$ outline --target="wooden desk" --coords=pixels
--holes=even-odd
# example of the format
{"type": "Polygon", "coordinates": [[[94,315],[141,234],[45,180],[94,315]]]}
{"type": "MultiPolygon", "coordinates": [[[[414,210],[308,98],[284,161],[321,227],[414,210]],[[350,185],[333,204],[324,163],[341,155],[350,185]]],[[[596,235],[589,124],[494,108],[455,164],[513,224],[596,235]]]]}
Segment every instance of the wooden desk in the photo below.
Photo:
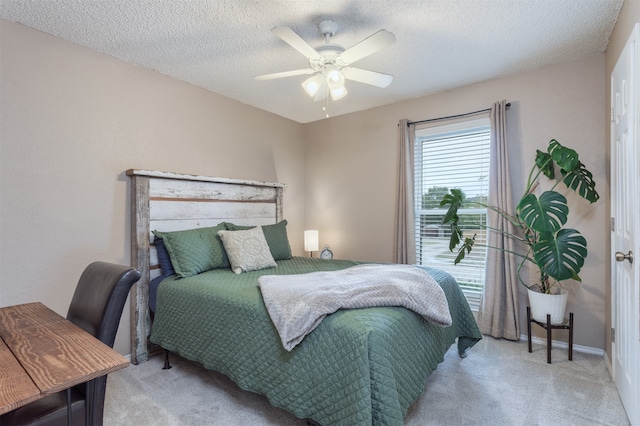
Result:
{"type": "Polygon", "coordinates": [[[126,367],[130,364],[123,356],[74,324],[52,311],[41,303],[30,303],[0,308],[0,415],[50,394],[58,392],[126,367]]]}

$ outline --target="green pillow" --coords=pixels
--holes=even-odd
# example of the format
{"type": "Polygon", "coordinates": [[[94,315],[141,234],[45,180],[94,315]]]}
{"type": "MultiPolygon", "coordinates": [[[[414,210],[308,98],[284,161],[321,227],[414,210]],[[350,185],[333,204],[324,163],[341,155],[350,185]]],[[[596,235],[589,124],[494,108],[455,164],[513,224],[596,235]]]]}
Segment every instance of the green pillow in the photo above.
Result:
{"type": "Polygon", "coordinates": [[[167,249],[173,266],[177,275],[184,277],[193,276],[211,269],[230,267],[229,261],[219,236],[217,235],[218,231],[227,229],[223,223],[222,223],[214,227],[198,228],[186,230],[169,232],[162,232],[154,230],[153,234],[162,240],[167,249]]]}
{"type": "MultiPolygon", "coordinates": [[[[291,259],[292,255],[286,229],[287,223],[286,219],[272,225],[263,225],[262,228],[266,240],[272,256],[276,260],[284,260],[291,259]]],[[[252,229],[255,226],[247,226],[237,225],[226,222],[226,229],[231,231],[242,230],[252,229]]]]}

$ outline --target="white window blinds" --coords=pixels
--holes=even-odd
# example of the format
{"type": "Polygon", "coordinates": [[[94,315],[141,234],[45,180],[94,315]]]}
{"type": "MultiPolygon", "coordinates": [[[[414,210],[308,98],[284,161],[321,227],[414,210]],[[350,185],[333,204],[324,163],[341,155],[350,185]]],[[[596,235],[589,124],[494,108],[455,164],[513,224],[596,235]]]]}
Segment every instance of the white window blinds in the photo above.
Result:
{"type": "MultiPolygon", "coordinates": [[[[449,252],[450,228],[441,224],[447,209],[440,208],[439,203],[443,196],[455,188],[462,190],[468,200],[486,203],[488,190],[490,135],[490,125],[488,117],[450,124],[435,126],[416,130],[415,149],[415,219],[415,233],[418,264],[445,270],[456,278],[467,298],[472,309],[478,309],[484,284],[484,272],[486,252],[485,247],[477,247],[458,265],[453,264],[458,251],[449,252]]],[[[475,233],[477,243],[486,244],[486,209],[469,203],[459,210],[460,224],[465,236],[472,237],[475,233]]]]}

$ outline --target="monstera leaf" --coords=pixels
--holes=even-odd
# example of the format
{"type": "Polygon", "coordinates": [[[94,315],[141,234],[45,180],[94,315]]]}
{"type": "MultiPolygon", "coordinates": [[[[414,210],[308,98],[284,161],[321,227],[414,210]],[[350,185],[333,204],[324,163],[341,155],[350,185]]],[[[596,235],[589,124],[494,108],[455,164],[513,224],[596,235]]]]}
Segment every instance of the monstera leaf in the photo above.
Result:
{"type": "MultiPolygon", "coordinates": [[[[443,224],[450,224],[451,228],[451,235],[449,249],[451,251],[461,242],[462,232],[458,225],[459,217],[457,213],[459,208],[461,207],[465,197],[464,193],[458,189],[451,189],[449,194],[445,195],[440,203],[441,208],[449,205],[448,211],[443,219],[443,224]]],[[[461,257],[464,258],[464,253],[461,257]]]]}
{"type": "Polygon", "coordinates": [[[550,232],[546,232],[540,235],[538,242],[534,246],[534,258],[541,271],[558,281],[569,279],[581,280],[578,275],[587,255],[587,243],[585,238],[575,229],[562,229],[555,235],[550,232]]]}
{"type": "Polygon", "coordinates": [[[455,219],[457,222],[457,210],[461,207],[465,197],[464,193],[459,189],[451,189],[449,194],[445,195],[440,203],[440,207],[445,207],[443,206],[449,205],[448,211],[443,219],[443,223],[448,223],[455,219]]]}
{"type": "Polygon", "coordinates": [[[554,163],[557,164],[563,177],[562,180],[567,187],[573,190],[580,196],[592,203],[599,199],[599,195],[595,189],[595,182],[592,175],[579,160],[578,154],[575,150],[562,146],[557,140],[553,139],[548,145],[547,153],[537,150],[535,163],[542,173],[550,179],[555,179],[554,167],[554,163]]]}
{"type": "Polygon", "coordinates": [[[470,253],[473,246],[475,242],[475,239],[476,235],[474,235],[473,238],[465,238],[465,240],[462,246],[459,250],[458,254],[454,261],[454,264],[458,264],[460,261],[464,259],[466,254],[470,253]]]}
{"type": "Polygon", "coordinates": [[[579,195],[592,203],[597,201],[599,199],[599,195],[595,189],[595,182],[592,173],[588,171],[582,163],[579,163],[579,166],[568,172],[561,170],[563,177],[563,181],[567,187],[571,188],[579,195]]]}
{"type": "Polygon", "coordinates": [[[535,164],[542,172],[546,176],[550,179],[555,179],[554,164],[551,156],[549,153],[538,150],[536,150],[536,155],[535,164]]]}
{"type": "Polygon", "coordinates": [[[575,169],[580,164],[579,159],[578,153],[574,150],[563,146],[556,140],[552,139],[549,144],[548,148],[548,152],[551,156],[554,162],[560,167],[561,171],[565,172],[569,172],[575,169]]]}
{"type": "Polygon", "coordinates": [[[528,227],[540,233],[549,232],[557,232],[566,222],[569,211],[566,198],[561,194],[554,191],[546,191],[538,198],[533,194],[529,194],[522,198],[517,208],[518,214],[520,218],[528,227]]]}

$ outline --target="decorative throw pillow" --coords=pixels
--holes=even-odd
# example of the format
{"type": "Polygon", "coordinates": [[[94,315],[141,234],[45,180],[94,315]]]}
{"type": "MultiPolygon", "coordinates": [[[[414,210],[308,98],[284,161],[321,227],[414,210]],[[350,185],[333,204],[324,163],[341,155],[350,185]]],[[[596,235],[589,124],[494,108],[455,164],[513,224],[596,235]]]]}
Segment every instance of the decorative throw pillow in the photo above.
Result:
{"type": "Polygon", "coordinates": [[[244,272],[276,267],[277,265],[270,251],[261,227],[256,227],[251,229],[234,231],[220,230],[218,232],[228,256],[233,272],[237,274],[244,272]]]}
{"type": "Polygon", "coordinates": [[[176,274],[174,269],[167,249],[162,239],[154,235],[154,245],[156,249],[158,261],[161,271],[161,275],[164,277],[176,274]]]}
{"type": "MultiPolygon", "coordinates": [[[[292,255],[286,228],[287,224],[287,220],[283,220],[273,225],[263,225],[262,228],[266,240],[274,260],[284,260],[291,259],[292,255]]],[[[227,230],[235,231],[236,230],[245,230],[253,228],[253,226],[248,226],[236,225],[232,223],[226,223],[227,230]]]]}
{"type": "Polygon", "coordinates": [[[189,277],[211,269],[229,266],[229,262],[217,232],[225,229],[224,224],[220,224],[214,227],[198,228],[180,231],[167,232],[153,231],[153,233],[156,237],[161,238],[168,251],[175,273],[182,277],[189,277]]]}

